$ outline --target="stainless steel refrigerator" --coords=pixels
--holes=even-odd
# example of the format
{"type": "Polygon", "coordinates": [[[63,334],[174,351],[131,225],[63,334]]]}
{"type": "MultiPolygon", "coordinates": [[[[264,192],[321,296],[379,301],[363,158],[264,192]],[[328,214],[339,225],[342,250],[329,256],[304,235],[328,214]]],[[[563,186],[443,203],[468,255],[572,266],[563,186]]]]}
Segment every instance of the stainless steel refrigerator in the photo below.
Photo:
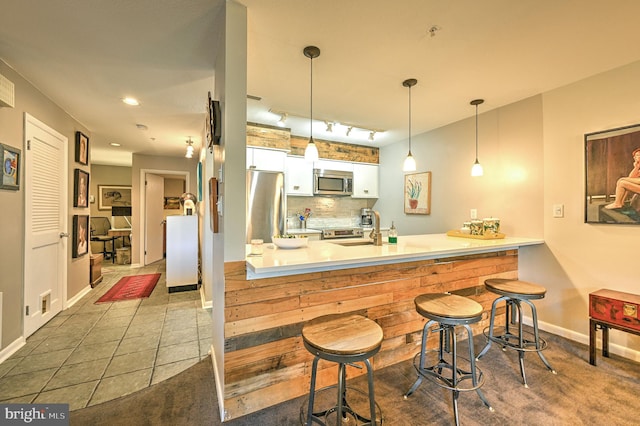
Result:
{"type": "Polygon", "coordinates": [[[253,239],[261,239],[266,243],[271,242],[274,235],[284,234],[286,218],[286,199],[284,191],[284,173],[278,172],[255,170],[247,170],[246,181],[247,212],[246,217],[246,228],[247,244],[253,239]]]}

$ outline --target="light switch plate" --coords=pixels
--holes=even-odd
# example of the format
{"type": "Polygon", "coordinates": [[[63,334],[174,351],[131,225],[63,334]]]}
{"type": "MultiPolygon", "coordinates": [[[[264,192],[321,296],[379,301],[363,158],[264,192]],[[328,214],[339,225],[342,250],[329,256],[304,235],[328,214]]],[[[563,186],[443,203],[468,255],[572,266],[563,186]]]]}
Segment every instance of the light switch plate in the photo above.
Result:
{"type": "Polygon", "coordinates": [[[556,218],[563,218],[564,216],[564,205],[562,204],[554,204],[553,207],[553,217],[556,218]]]}
{"type": "Polygon", "coordinates": [[[477,219],[477,209],[471,209],[470,212],[470,218],[473,219],[477,219]]]}

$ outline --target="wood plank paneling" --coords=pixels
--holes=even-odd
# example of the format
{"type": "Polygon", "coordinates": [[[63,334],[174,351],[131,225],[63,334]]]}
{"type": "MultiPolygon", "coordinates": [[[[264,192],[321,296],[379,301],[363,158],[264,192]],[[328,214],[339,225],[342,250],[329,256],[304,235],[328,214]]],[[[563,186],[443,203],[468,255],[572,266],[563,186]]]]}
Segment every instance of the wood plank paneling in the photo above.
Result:
{"type": "MultiPolygon", "coordinates": [[[[492,277],[517,278],[518,256],[517,249],[493,253],[387,265],[382,265],[255,280],[246,280],[246,266],[244,262],[225,263],[225,377],[224,381],[225,407],[231,419],[308,393],[312,356],[304,347],[300,333],[305,322],[318,316],[332,313],[355,312],[374,320],[383,328],[384,338],[380,352],[372,360],[377,369],[412,358],[419,349],[422,329],[427,320],[415,312],[414,298],[420,294],[447,291],[472,298],[484,307],[483,320],[471,326],[474,334],[480,333],[488,324],[488,314],[496,295],[485,290],[484,280],[492,277]]],[[[321,362],[318,378],[318,386],[336,384],[336,370],[331,363],[321,362]]],[[[504,318],[504,307],[499,307],[497,319],[504,318]]],[[[430,339],[429,346],[435,345],[436,339],[430,339]]],[[[355,374],[363,374],[359,369],[355,374]]]]}

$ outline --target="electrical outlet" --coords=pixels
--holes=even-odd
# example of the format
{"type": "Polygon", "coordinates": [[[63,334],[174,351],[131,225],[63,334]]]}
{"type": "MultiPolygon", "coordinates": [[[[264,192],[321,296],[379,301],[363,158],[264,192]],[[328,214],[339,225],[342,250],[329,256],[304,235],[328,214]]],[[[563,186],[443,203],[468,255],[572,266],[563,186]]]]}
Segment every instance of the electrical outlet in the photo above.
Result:
{"type": "Polygon", "coordinates": [[[477,209],[471,209],[470,212],[470,218],[473,219],[477,219],[477,209]]]}
{"type": "Polygon", "coordinates": [[[564,205],[562,204],[554,204],[553,207],[553,217],[556,218],[563,218],[564,216],[564,205]]]}

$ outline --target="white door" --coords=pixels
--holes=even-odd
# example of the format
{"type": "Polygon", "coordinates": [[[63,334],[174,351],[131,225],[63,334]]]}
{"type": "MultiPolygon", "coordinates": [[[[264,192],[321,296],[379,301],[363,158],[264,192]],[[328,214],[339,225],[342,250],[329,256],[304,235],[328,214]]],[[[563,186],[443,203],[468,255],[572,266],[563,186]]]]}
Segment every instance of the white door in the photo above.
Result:
{"type": "Polygon", "coordinates": [[[163,236],[164,214],[164,178],[160,176],[151,174],[146,174],[145,179],[145,198],[146,202],[145,211],[145,255],[144,264],[146,265],[163,259],[163,236]]]}
{"type": "Polygon", "coordinates": [[[68,233],[67,224],[68,182],[67,161],[68,143],[67,138],[31,116],[25,113],[25,165],[24,169],[25,211],[24,315],[24,338],[29,336],[63,309],[66,300],[67,255],[68,233]]]}

